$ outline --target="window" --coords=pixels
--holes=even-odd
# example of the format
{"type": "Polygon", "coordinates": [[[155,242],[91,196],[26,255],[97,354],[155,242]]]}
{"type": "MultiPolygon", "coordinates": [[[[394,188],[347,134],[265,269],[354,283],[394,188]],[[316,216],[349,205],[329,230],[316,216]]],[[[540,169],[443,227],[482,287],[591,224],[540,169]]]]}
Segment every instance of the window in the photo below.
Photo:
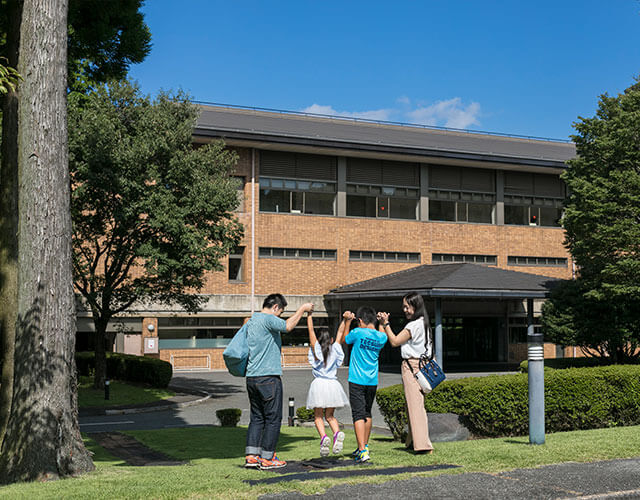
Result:
{"type": "Polygon", "coordinates": [[[417,164],[412,163],[354,158],[349,158],[347,164],[347,198],[346,215],[351,216],[414,220],[418,219],[419,181],[419,169],[417,164]]]}
{"type": "MultiPolygon", "coordinates": [[[[509,343],[527,343],[527,334],[528,328],[527,321],[528,321],[527,317],[510,317],[508,321],[509,343]]],[[[542,327],[540,323],[540,317],[535,315],[533,319],[534,327],[534,333],[538,334],[542,333],[542,327]]]]}
{"type": "Polygon", "coordinates": [[[505,187],[504,208],[505,224],[559,227],[562,214],[562,203],[564,196],[564,185],[558,176],[520,172],[507,172],[505,174],[505,187]]]}
{"type": "Polygon", "coordinates": [[[495,173],[489,170],[446,166],[431,166],[430,171],[429,210],[429,220],[495,224],[495,173]]]}
{"type": "Polygon", "coordinates": [[[367,251],[351,250],[349,252],[349,261],[370,261],[387,262],[410,263],[420,263],[420,253],[404,252],[367,251]]]}
{"type": "Polygon", "coordinates": [[[259,258],[270,258],[293,259],[331,260],[336,260],[337,251],[334,249],[313,249],[287,248],[261,247],[259,249],[259,258]]]}
{"type": "Polygon", "coordinates": [[[260,211],[264,212],[335,215],[336,177],[337,161],[335,157],[318,155],[301,154],[269,151],[262,151],[260,169],[260,211]]]}
{"type": "Polygon", "coordinates": [[[507,263],[514,266],[536,266],[559,267],[566,267],[568,263],[568,258],[550,257],[542,257],[520,256],[508,256],[507,263]]]}
{"type": "Polygon", "coordinates": [[[484,255],[462,254],[450,254],[434,253],[432,256],[432,264],[443,263],[447,263],[460,262],[482,264],[493,265],[497,265],[497,256],[493,255],[484,255]]]}
{"type": "Polygon", "coordinates": [[[238,205],[235,211],[241,213],[245,211],[245,199],[244,194],[245,182],[245,178],[241,176],[232,176],[231,179],[233,183],[236,187],[237,193],[238,205]]]}
{"type": "Polygon", "coordinates": [[[244,247],[237,247],[232,250],[229,256],[228,274],[228,278],[230,282],[243,282],[243,277],[244,247]]]}

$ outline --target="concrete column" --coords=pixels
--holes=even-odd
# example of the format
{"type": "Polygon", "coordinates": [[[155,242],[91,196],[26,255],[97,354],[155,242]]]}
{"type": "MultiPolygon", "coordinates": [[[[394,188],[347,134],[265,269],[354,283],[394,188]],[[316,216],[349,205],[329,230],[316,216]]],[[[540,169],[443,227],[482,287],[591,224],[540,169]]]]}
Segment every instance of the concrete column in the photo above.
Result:
{"type": "Polygon", "coordinates": [[[435,355],[436,361],[443,370],[444,372],[443,357],[443,351],[442,328],[442,309],[441,298],[436,298],[435,303],[435,321],[436,325],[435,328],[435,355]]]}
{"type": "Polygon", "coordinates": [[[496,170],[496,206],[495,221],[497,225],[504,225],[504,172],[500,170],[496,170]]]}
{"type": "Polygon", "coordinates": [[[428,194],[429,186],[429,166],[426,164],[420,164],[420,191],[419,214],[419,221],[429,221],[429,192],[428,194]]]}
{"type": "Polygon", "coordinates": [[[337,185],[336,208],[336,214],[338,217],[342,217],[346,216],[346,185],[347,163],[346,157],[338,157],[337,166],[337,185]]]}
{"type": "Polygon", "coordinates": [[[157,318],[143,318],[142,323],[142,342],[141,351],[143,355],[148,354],[158,354],[158,322],[157,318]],[[151,338],[155,339],[150,343],[145,339],[150,339],[151,338]]]}
{"type": "Polygon", "coordinates": [[[528,348],[528,378],[529,400],[529,440],[530,444],[545,444],[544,375],[544,348],[542,334],[535,334],[533,318],[534,308],[533,303],[533,299],[529,298],[527,301],[527,318],[528,328],[527,332],[528,348]]]}

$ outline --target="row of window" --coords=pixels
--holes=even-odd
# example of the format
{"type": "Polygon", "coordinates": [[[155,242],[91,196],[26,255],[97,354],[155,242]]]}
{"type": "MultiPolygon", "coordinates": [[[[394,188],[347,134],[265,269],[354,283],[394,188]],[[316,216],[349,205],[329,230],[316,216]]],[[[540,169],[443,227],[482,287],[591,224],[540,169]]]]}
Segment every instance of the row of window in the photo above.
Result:
{"type": "MultiPolygon", "coordinates": [[[[264,212],[336,215],[337,175],[336,157],[264,151],[261,156],[260,197],[260,210],[264,212]]],[[[419,220],[420,170],[419,164],[355,158],[346,158],[346,216],[419,220]]],[[[428,220],[496,224],[496,201],[497,195],[496,172],[492,170],[461,167],[431,165],[427,170],[429,206],[428,220]]],[[[505,171],[503,175],[504,183],[504,223],[514,225],[560,226],[564,186],[558,176],[553,175],[505,171]]]]}

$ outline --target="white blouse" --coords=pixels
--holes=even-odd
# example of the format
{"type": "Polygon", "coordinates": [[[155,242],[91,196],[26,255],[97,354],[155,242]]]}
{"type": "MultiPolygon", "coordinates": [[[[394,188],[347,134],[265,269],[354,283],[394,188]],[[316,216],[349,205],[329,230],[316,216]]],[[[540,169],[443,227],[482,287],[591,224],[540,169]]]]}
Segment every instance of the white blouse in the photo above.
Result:
{"type": "MultiPolygon", "coordinates": [[[[421,317],[408,323],[405,327],[405,329],[409,330],[411,334],[411,338],[406,343],[401,346],[401,356],[403,359],[416,358],[420,358],[425,352],[425,334],[423,317],[421,317]]],[[[432,355],[432,345],[430,338],[426,350],[429,357],[432,355]]]]}

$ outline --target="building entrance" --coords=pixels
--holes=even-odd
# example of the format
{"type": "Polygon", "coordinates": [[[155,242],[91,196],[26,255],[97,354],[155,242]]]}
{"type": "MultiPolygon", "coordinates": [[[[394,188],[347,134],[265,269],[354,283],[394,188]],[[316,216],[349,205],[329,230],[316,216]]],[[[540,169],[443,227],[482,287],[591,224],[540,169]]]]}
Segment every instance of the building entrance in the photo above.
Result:
{"type": "Polygon", "coordinates": [[[448,318],[444,317],[443,322],[443,345],[444,365],[449,366],[453,365],[495,362],[499,361],[499,318],[485,317],[468,317],[448,318]]]}

